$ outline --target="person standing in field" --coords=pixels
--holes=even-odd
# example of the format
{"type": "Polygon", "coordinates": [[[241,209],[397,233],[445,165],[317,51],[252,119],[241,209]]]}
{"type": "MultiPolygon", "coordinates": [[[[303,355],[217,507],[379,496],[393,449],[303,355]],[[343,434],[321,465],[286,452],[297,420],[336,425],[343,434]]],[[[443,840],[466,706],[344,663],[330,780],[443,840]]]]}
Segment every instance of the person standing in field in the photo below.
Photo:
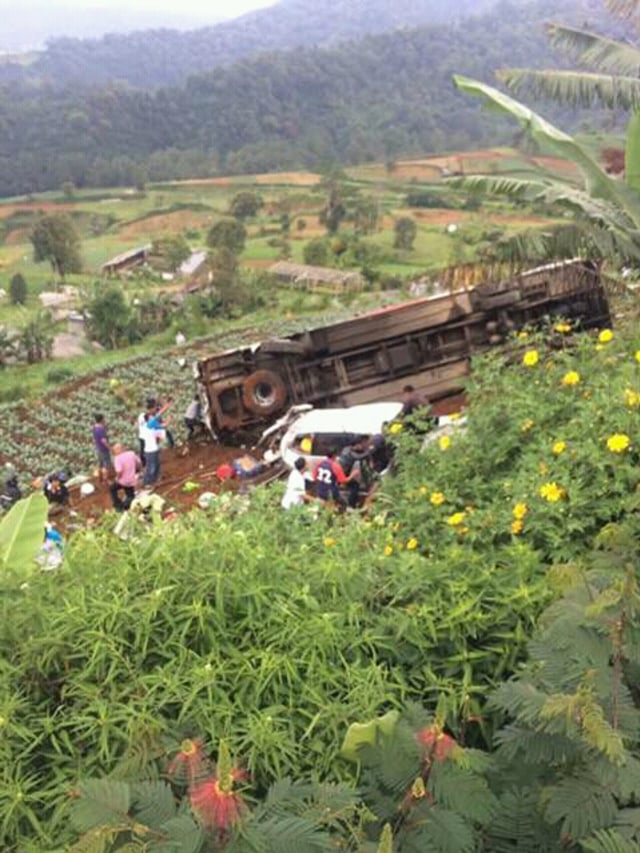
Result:
{"type": "Polygon", "coordinates": [[[162,435],[162,430],[156,416],[147,413],[145,416],[145,425],[143,433],[144,451],[146,462],[143,483],[145,487],[153,486],[158,481],[160,474],[160,443],[162,435]]]}
{"type": "Polygon", "coordinates": [[[144,439],[147,419],[147,415],[150,415],[155,409],[157,405],[157,402],[155,398],[147,398],[145,410],[138,415],[137,422],[137,427],[139,446],[139,456],[143,469],[146,465],[145,450],[145,443],[144,439]]]}
{"type": "Polygon", "coordinates": [[[282,499],[281,505],[283,509],[288,510],[294,507],[303,505],[311,499],[306,490],[307,480],[306,473],[307,464],[304,457],[298,457],[295,462],[294,467],[288,477],[285,494],[282,499]]]}
{"type": "Polygon", "coordinates": [[[170,400],[163,404],[158,402],[151,413],[151,417],[154,428],[161,432],[161,438],[166,439],[168,447],[172,450],[175,446],[175,439],[163,416],[166,411],[173,405],[173,401],[170,400]]]}
{"type": "Polygon", "coordinates": [[[114,509],[121,511],[128,510],[135,496],[135,488],[137,483],[138,473],[141,469],[141,462],[139,458],[133,451],[125,449],[121,443],[113,446],[113,465],[116,477],[110,487],[111,496],[114,509]],[[120,492],[124,492],[124,501],[120,496],[120,492]]]}
{"type": "Polygon", "coordinates": [[[187,430],[187,443],[193,438],[196,429],[200,429],[203,427],[202,416],[202,409],[199,397],[196,394],[185,411],[184,420],[185,426],[187,430]]]}
{"type": "Polygon", "coordinates": [[[93,438],[98,462],[99,478],[101,482],[107,480],[109,470],[111,466],[111,453],[105,421],[104,415],[97,413],[94,418],[95,422],[92,431],[93,438]]]}

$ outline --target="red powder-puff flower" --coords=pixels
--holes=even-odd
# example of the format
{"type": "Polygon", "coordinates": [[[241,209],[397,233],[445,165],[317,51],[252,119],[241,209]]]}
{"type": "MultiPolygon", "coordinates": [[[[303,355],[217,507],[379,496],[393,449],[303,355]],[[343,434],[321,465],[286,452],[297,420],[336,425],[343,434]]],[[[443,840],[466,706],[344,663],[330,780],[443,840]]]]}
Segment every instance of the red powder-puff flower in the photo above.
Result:
{"type": "Polygon", "coordinates": [[[184,740],[179,751],[170,764],[167,771],[168,775],[173,782],[180,784],[193,785],[205,779],[211,772],[211,766],[208,758],[204,751],[203,743],[199,740],[184,740]]]}
{"type": "Polygon", "coordinates": [[[232,790],[223,790],[220,783],[217,779],[213,778],[192,786],[190,793],[190,800],[193,811],[197,818],[205,829],[223,833],[228,831],[238,824],[246,807],[241,796],[232,790]]]}
{"type": "Polygon", "coordinates": [[[457,747],[457,743],[455,739],[443,732],[439,726],[435,725],[421,730],[416,734],[416,738],[421,746],[425,747],[426,758],[437,763],[443,762],[453,754],[457,747]]]}

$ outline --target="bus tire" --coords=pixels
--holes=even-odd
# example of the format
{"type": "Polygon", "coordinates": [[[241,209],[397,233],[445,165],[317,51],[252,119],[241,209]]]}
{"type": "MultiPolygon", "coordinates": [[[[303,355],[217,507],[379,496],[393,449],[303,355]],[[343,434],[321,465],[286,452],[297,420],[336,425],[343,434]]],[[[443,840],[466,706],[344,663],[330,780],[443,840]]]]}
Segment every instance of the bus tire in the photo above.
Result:
{"type": "Polygon", "coordinates": [[[270,416],[282,409],[287,400],[287,391],[284,381],[277,373],[267,370],[258,370],[251,374],[243,383],[243,403],[245,408],[253,414],[262,417],[270,416]]]}

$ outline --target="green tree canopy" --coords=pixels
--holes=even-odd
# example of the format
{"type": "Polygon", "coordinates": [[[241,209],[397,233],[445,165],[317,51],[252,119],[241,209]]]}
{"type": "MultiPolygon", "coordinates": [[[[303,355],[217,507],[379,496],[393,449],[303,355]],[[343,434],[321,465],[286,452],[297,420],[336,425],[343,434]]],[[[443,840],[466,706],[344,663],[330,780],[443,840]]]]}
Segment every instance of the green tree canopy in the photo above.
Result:
{"type": "Polygon", "coordinates": [[[409,217],[399,217],[394,224],[394,248],[405,250],[412,250],[417,231],[417,227],[415,221],[409,217]]]}
{"type": "Polygon", "coordinates": [[[243,224],[235,219],[222,219],[210,228],[207,237],[207,245],[214,250],[227,249],[231,251],[235,254],[240,254],[244,248],[247,235],[246,229],[243,224]]]}
{"type": "Polygon", "coordinates": [[[55,213],[40,217],[33,228],[30,237],[36,262],[49,261],[54,272],[62,278],[67,274],[80,272],[82,268],[80,239],[72,219],[66,214],[55,213]]]}
{"type": "Polygon", "coordinates": [[[327,240],[322,238],[314,238],[305,245],[303,252],[303,257],[306,264],[318,266],[326,266],[329,260],[329,246],[327,240]]]}
{"type": "Polygon", "coordinates": [[[21,273],[15,273],[11,279],[9,287],[10,301],[15,305],[24,305],[27,299],[28,293],[27,281],[21,273]]]}
{"type": "Polygon", "coordinates": [[[89,317],[88,329],[91,337],[109,349],[114,349],[121,345],[131,342],[135,336],[135,322],[130,308],[127,303],[122,289],[118,286],[114,285],[99,290],[87,306],[89,317]]]}
{"type": "Polygon", "coordinates": [[[263,198],[258,194],[251,191],[241,191],[236,194],[231,201],[230,206],[230,213],[237,219],[244,219],[254,217],[263,205],[263,198]]]}
{"type": "Polygon", "coordinates": [[[152,250],[155,255],[161,256],[165,266],[173,273],[191,256],[191,249],[184,235],[180,234],[175,235],[168,235],[154,240],[152,250]]]}
{"type": "Polygon", "coordinates": [[[54,332],[54,326],[52,318],[48,312],[41,311],[31,319],[21,331],[18,340],[19,350],[28,364],[40,363],[50,357],[53,348],[54,332]]]}

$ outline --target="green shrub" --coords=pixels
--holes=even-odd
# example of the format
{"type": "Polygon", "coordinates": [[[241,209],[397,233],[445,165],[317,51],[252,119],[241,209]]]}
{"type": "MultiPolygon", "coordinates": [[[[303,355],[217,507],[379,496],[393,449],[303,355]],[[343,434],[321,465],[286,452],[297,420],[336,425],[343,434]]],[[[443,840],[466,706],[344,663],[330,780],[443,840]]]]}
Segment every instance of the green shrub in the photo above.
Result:
{"type": "Polygon", "coordinates": [[[48,371],[44,380],[49,384],[59,384],[65,382],[74,376],[74,372],[71,368],[63,367],[57,367],[59,368],[54,368],[48,371]]]}

